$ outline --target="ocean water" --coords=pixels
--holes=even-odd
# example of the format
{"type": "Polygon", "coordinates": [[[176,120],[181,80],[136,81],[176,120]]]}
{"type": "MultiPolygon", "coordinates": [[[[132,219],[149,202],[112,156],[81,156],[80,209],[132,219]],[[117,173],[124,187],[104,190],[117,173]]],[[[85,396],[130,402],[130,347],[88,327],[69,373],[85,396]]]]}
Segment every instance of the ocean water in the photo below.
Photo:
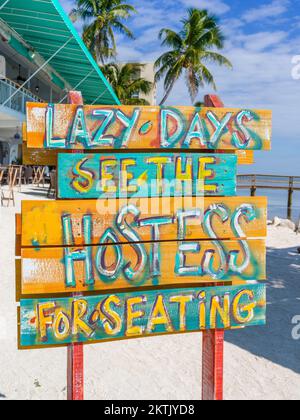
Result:
{"type": "MultiPolygon", "coordinates": [[[[272,220],[276,216],[285,219],[287,218],[288,191],[261,189],[257,189],[257,196],[264,196],[268,197],[268,219],[272,220]]],[[[295,191],[293,194],[292,218],[295,223],[298,223],[300,218],[300,191],[295,191]]],[[[250,190],[242,189],[238,189],[238,195],[243,196],[250,196],[250,190]]]]}

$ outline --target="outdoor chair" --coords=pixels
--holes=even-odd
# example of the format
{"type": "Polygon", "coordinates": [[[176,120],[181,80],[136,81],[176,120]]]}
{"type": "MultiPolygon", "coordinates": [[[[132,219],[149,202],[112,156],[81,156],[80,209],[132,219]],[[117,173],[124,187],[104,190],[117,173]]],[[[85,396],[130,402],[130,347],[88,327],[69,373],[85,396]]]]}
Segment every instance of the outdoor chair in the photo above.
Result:
{"type": "Polygon", "coordinates": [[[13,166],[13,174],[16,173],[16,185],[13,186],[18,186],[19,193],[20,191],[21,193],[22,183],[25,178],[23,174],[23,166],[13,166]]]}
{"type": "Polygon", "coordinates": [[[45,187],[45,167],[38,167],[34,168],[33,184],[39,187],[42,183],[43,187],[45,187]]]}
{"type": "Polygon", "coordinates": [[[1,201],[1,206],[3,207],[5,202],[6,204],[7,202],[7,207],[9,207],[11,202],[14,208],[15,206],[15,199],[14,188],[16,187],[17,183],[17,177],[19,172],[19,168],[10,167],[8,173],[8,188],[7,190],[2,187],[1,190],[1,197],[0,195],[1,201]]]}
{"type": "Polygon", "coordinates": [[[0,168],[0,190],[2,187],[3,182],[4,184],[4,176],[6,169],[4,168],[0,168]]]}

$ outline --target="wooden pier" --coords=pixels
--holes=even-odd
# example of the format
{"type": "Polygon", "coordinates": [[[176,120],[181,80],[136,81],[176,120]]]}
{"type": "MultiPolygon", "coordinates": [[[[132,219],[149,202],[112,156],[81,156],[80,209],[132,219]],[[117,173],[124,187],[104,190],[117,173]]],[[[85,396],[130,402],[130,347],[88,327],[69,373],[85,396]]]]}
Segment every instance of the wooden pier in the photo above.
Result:
{"type": "Polygon", "coordinates": [[[291,220],[292,219],[293,197],[293,193],[296,191],[300,191],[300,176],[286,176],[270,175],[250,174],[245,175],[238,175],[238,181],[237,185],[238,189],[249,189],[251,196],[255,197],[258,189],[283,190],[288,191],[287,206],[287,218],[291,220]]]}

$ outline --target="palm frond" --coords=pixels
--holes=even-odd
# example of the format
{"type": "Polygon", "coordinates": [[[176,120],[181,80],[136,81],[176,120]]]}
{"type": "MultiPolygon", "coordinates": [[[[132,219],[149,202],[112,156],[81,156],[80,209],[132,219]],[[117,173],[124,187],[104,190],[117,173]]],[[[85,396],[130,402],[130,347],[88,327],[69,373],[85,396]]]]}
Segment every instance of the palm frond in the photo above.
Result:
{"type": "Polygon", "coordinates": [[[205,65],[201,65],[200,69],[197,72],[199,79],[202,79],[207,85],[212,86],[214,90],[217,90],[216,84],[214,78],[212,74],[209,70],[205,65]]]}
{"type": "Polygon", "coordinates": [[[159,33],[159,38],[162,42],[162,46],[166,46],[175,48],[179,49],[182,48],[182,39],[180,35],[181,34],[176,33],[176,32],[169,29],[162,29],[159,33]]]}
{"type": "Polygon", "coordinates": [[[115,20],[112,24],[113,27],[117,29],[120,33],[125,35],[129,38],[131,39],[135,39],[133,32],[126,26],[121,22],[119,20],[115,20]]]}
{"type": "Polygon", "coordinates": [[[223,65],[227,67],[232,69],[233,67],[232,63],[224,56],[218,53],[210,51],[206,51],[202,54],[202,58],[206,60],[211,62],[216,63],[222,66],[223,65]]]}

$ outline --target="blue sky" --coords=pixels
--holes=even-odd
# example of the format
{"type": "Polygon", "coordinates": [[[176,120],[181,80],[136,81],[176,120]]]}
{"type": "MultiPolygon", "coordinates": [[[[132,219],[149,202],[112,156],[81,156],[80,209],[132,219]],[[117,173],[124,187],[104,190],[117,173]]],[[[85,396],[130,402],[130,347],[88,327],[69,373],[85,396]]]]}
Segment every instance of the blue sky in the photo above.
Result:
{"type": "MultiPolygon", "coordinates": [[[[256,152],[256,165],[249,167],[242,167],[240,172],[250,172],[292,175],[300,175],[300,72],[292,62],[293,59],[300,62],[300,0],[253,0],[249,2],[241,0],[127,0],[138,9],[138,14],[127,23],[135,33],[136,40],[130,41],[121,36],[117,36],[118,44],[118,61],[154,61],[163,51],[158,40],[159,29],[166,27],[176,29],[180,28],[180,20],[185,16],[187,7],[205,8],[219,16],[220,21],[227,39],[224,53],[232,62],[234,66],[233,71],[223,68],[211,67],[214,72],[220,97],[228,107],[242,107],[260,109],[271,109],[273,113],[273,152],[256,152]]],[[[191,105],[184,79],[177,83],[167,103],[174,105],[191,105]]],[[[74,0],[59,0],[68,13],[74,6],[74,0]]],[[[207,93],[211,93],[213,89],[205,88],[200,94],[199,100],[207,93]]],[[[81,26],[79,21],[76,26],[80,32],[81,26]]],[[[159,85],[159,97],[163,88],[159,85]]]]}

